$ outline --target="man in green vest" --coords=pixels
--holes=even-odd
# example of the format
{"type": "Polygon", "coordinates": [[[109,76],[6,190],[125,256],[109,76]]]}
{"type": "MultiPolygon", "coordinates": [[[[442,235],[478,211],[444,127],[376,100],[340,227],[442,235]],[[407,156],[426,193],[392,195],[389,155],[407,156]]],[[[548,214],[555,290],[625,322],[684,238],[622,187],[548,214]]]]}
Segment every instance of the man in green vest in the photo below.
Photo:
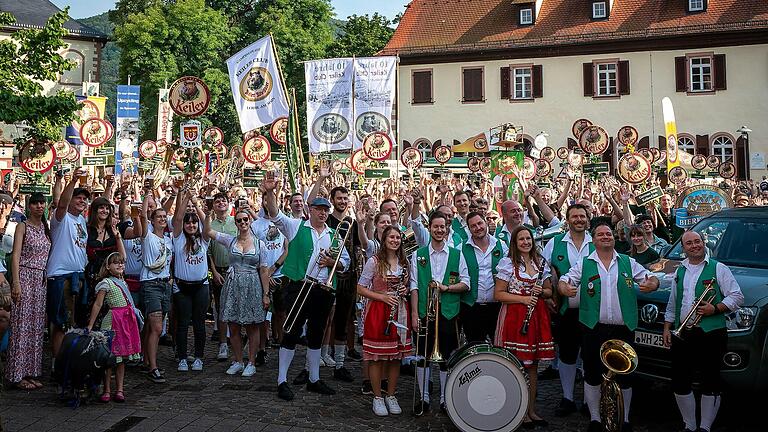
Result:
{"type": "MultiPolygon", "coordinates": [[[[423,247],[427,246],[430,240],[430,236],[431,230],[424,226],[421,220],[421,216],[419,212],[421,197],[411,197],[405,196],[407,209],[410,201],[413,200],[413,205],[410,207],[411,211],[407,222],[413,230],[416,241],[418,246],[423,247]]],[[[447,221],[446,230],[444,239],[448,247],[460,249],[465,240],[460,234],[452,229],[454,217],[454,213],[452,207],[448,205],[440,205],[435,208],[434,212],[443,214],[447,221]]]]}
{"type": "MultiPolygon", "coordinates": [[[[600,388],[606,368],[601,361],[600,346],[609,339],[619,339],[630,344],[634,344],[634,331],[637,326],[638,313],[637,300],[634,283],[638,283],[640,291],[645,293],[655,291],[660,283],[655,276],[632,258],[615,252],[615,242],[612,229],[607,223],[600,223],[593,228],[592,235],[596,250],[573,266],[559,281],[559,293],[566,297],[579,297],[579,320],[583,327],[582,357],[584,370],[584,397],[589,409],[591,420],[587,432],[603,432],[603,427],[600,417],[600,388]]],[[[629,416],[632,395],[631,382],[626,375],[617,377],[624,399],[624,431],[632,431],[629,416]]]]}
{"type": "Polygon", "coordinates": [[[456,210],[456,213],[452,219],[451,224],[451,230],[462,238],[462,243],[467,241],[469,237],[469,229],[466,217],[468,216],[470,203],[470,197],[468,191],[460,190],[453,195],[453,204],[456,210]]]}
{"type": "MultiPolygon", "coordinates": [[[[574,391],[577,366],[577,361],[581,347],[582,334],[579,322],[579,297],[560,297],[560,305],[559,314],[553,314],[554,325],[554,334],[558,348],[558,361],[557,368],[563,391],[563,396],[559,406],[554,414],[559,417],[564,417],[576,411],[576,406],[574,402],[574,391]]],[[[568,232],[557,235],[545,245],[541,256],[554,267],[557,278],[568,272],[572,265],[579,262],[595,250],[591,235],[586,231],[589,225],[587,217],[587,210],[582,204],[573,204],[566,209],[566,218],[569,228],[568,232]]]]}
{"type": "Polygon", "coordinates": [[[494,292],[495,278],[499,261],[509,253],[506,245],[489,234],[487,223],[482,213],[478,212],[470,212],[466,219],[471,235],[470,239],[462,246],[462,252],[467,265],[470,281],[470,290],[462,294],[461,303],[461,323],[468,343],[490,341],[494,340],[500,303],[494,300],[494,292]]]}
{"type": "MultiPolygon", "coordinates": [[[[457,322],[462,294],[468,290],[470,283],[466,262],[459,249],[447,246],[445,239],[448,232],[448,218],[440,212],[434,212],[429,218],[429,230],[431,238],[428,245],[417,250],[412,258],[410,272],[411,276],[410,291],[418,290],[418,307],[412,309],[412,322],[426,321],[427,338],[419,341],[419,351],[416,355],[423,355],[429,359],[435,342],[435,318],[438,326],[439,352],[445,361],[440,364],[441,410],[445,411],[445,386],[447,378],[447,360],[459,344],[457,322]],[[440,311],[428,311],[429,295],[429,285],[432,280],[438,283],[440,311]]],[[[417,380],[422,397],[421,404],[425,412],[429,410],[429,393],[424,387],[424,376],[430,373],[424,362],[416,368],[417,380]]]]}
{"type": "Polygon", "coordinates": [[[672,362],[672,388],[687,431],[702,431],[709,432],[714,421],[721,401],[720,365],[727,348],[727,333],[724,315],[741,307],[744,301],[742,292],[730,269],[725,265],[707,257],[705,244],[699,232],[689,231],[682,235],[681,242],[686,257],[676,271],[675,283],[672,287],[666,310],[663,336],[665,345],[671,346],[672,362]],[[699,324],[691,329],[684,328],[678,337],[672,337],[671,327],[679,328],[683,319],[691,312],[692,305],[701,297],[707,286],[714,288],[714,299],[702,302],[694,313],[702,316],[699,324]],[[692,392],[693,377],[697,372],[701,390],[700,421],[698,428],[696,421],[696,400],[692,392]]]}
{"type": "MultiPolygon", "coordinates": [[[[334,240],[334,232],[326,223],[332,205],[327,199],[320,197],[310,201],[309,220],[294,219],[278,211],[275,193],[276,183],[275,179],[265,179],[262,183],[264,206],[269,217],[288,240],[288,255],[281,267],[283,275],[290,279],[285,289],[285,305],[294,305],[306,279],[313,279],[323,284],[329,281],[330,273],[336,259],[329,251],[333,249],[339,250],[340,255],[336,273],[349,268],[350,258],[345,248],[334,240]]],[[[335,394],[334,390],[321,381],[319,375],[322,339],[334,299],[335,281],[333,280],[333,287],[330,291],[318,286],[311,289],[290,333],[284,334],[279,353],[278,378],[278,396],[285,400],[293,400],[294,394],[287,382],[287,375],[302,328],[306,322],[307,356],[309,379],[306,385],[308,391],[329,395],[335,394]]]]}

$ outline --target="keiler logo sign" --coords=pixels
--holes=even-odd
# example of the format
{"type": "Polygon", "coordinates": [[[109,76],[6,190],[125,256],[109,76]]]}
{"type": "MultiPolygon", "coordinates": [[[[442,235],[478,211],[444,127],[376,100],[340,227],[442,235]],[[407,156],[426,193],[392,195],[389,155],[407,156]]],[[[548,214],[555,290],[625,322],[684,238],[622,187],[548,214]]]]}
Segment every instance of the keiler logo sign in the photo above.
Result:
{"type": "Polygon", "coordinates": [[[241,97],[246,101],[253,102],[261,100],[267,97],[271,93],[273,86],[273,81],[272,76],[266,68],[262,67],[253,67],[241,79],[239,88],[241,97]]]}
{"type": "Polygon", "coordinates": [[[186,76],[179,79],[173,83],[170,89],[169,101],[172,109],[176,114],[188,117],[199,117],[207,111],[210,101],[210,92],[207,86],[201,79],[191,76],[186,76]]]}

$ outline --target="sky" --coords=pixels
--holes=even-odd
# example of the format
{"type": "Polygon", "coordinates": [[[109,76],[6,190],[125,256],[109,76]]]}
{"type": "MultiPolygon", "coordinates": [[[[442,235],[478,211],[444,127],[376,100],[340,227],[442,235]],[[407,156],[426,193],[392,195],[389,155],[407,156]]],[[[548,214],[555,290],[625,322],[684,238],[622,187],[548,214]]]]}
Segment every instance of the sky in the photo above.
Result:
{"type": "MultiPolygon", "coordinates": [[[[371,14],[377,12],[391,19],[398,13],[404,11],[404,5],[409,2],[406,0],[372,0],[368,1],[356,0],[331,0],[338,19],[346,19],[347,16],[355,14],[358,15],[371,14]]],[[[76,19],[89,17],[103,13],[114,7],[115,0],[50,0],[57,6],[61,8],[66,6],[70,6],[70,16],[76,19]]]]}

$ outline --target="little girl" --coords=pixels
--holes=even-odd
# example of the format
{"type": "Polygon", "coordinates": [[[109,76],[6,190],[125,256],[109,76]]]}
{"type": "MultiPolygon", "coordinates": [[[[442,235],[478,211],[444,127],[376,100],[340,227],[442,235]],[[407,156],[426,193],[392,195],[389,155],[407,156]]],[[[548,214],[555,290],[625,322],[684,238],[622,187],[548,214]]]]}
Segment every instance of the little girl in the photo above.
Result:
{"type": "MultiPolygon", "coordinates": [[[[100,281],[96,286],[96,298],[91,313],[87,328],[89,332],[93,327],[101,308],[104,303],[110,308],[102,320],[100,327],[102,331],[110,330],[114,332],[111,349],[117,360],[116,377],[116,383],[117,389],[114,396],[115,402],[125,402],[123,390],[125,371],[125,362],[140,358],[141,346],[139,332],[139,324],[135,307],[128,288],[123,278],[125,266],[125,260],[119,252],[112,252],[103,263],[97,277],[100,281]]],[[[111,381],[111,369],[106,369],[104,380],[104,391],[100,398],[101,402],[108,403],[111,399],[110,385],[111,381]]]]}

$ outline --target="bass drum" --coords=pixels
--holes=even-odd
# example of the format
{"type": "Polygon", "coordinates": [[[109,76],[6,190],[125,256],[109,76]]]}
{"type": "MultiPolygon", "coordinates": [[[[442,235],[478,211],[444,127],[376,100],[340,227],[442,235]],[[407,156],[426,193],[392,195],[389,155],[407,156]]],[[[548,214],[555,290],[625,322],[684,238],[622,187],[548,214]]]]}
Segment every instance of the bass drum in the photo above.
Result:
{"type": "Polygon", "coordinates": [[[448,363],[449,370],[446,386],[446,407],[450,418],[457,428],[464,432],[513,431],[520,426],[527,411],[529,400],[527,380],[523,367],[516,357],[503,348],[495,347],[485,342],[464,346],[451,356],[448,363]]]}

